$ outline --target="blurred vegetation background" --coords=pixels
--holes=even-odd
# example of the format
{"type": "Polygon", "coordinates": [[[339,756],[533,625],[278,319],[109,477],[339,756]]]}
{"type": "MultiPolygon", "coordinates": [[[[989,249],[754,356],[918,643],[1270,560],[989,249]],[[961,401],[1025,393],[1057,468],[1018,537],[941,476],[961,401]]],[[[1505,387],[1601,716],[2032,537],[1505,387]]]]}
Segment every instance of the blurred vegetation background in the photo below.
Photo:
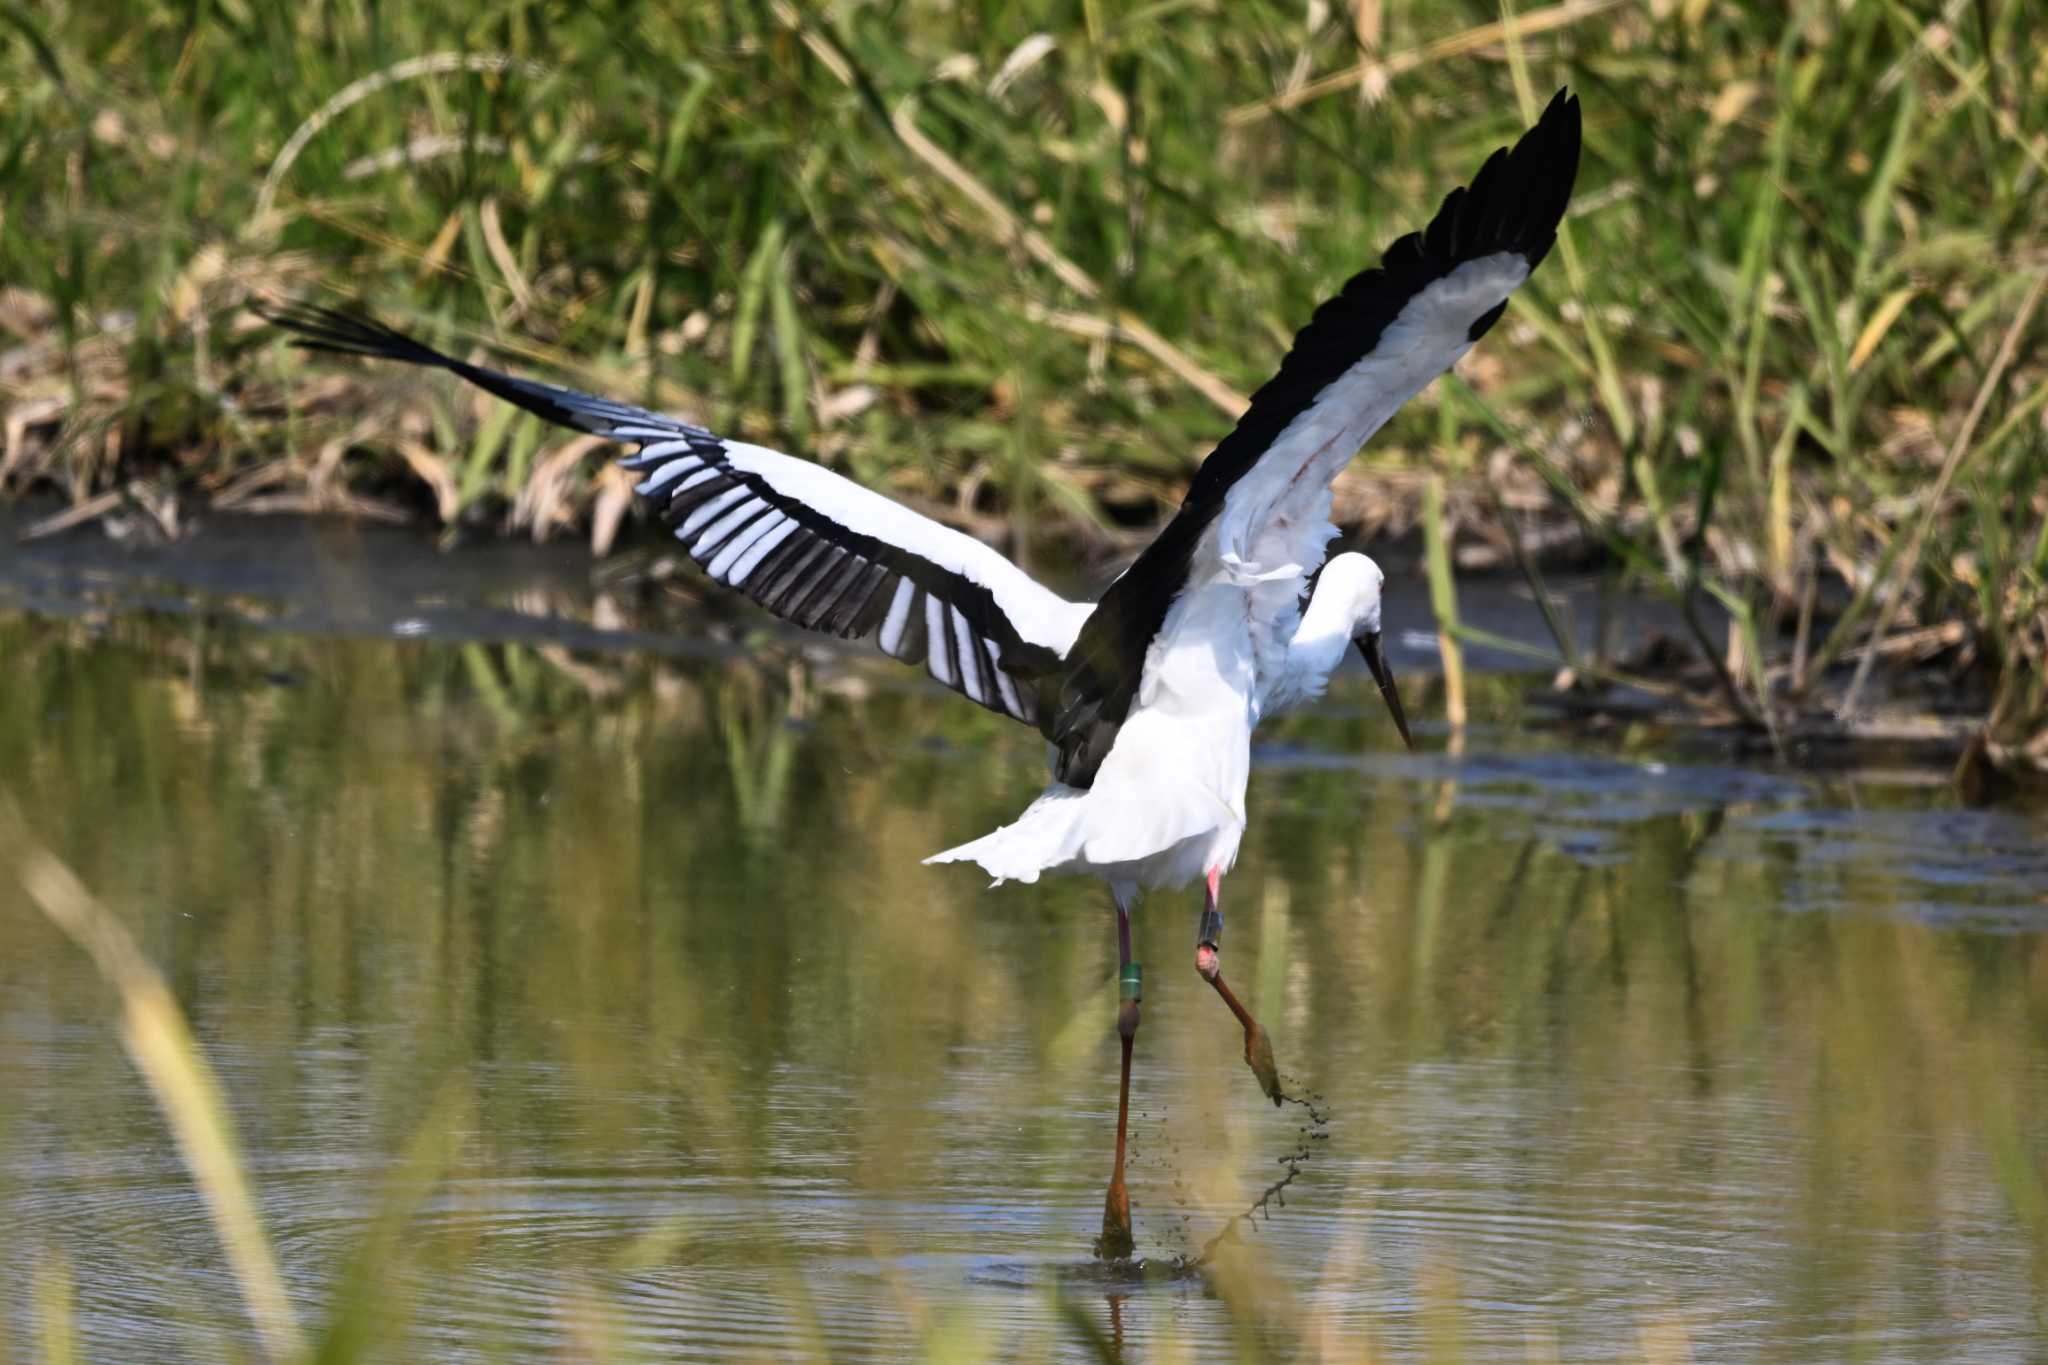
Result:
{"type": "MultiPolygon", "coordinates": [[[[342,511],[612,544],[631,496],[603,450],[428,377],[307,362],[248,319],[250,298],[357,299],[448,347],[656,405],[805,454],[1022,552],[1029,527],[1116,548],[1154,523],[1314,307],[1521,129],[1560,83],[1584,96],[1587,153],[1562,246],[1458,375],[1403,411],[1340,484],[1339,516],[1368,535],[1429,524],[1443,569],[1587,560],[1734,624],[1727,647],[1703,623],[1694,661],[1718,707],[1775,735],[1804,712],[1857,713],[1871,661],[1940,661],[1994,759],[2048,761],[2043,318],[2048,92],[2040,11],[2025,0],[1669,0],[1034,3],[419,4],[110,1],[0,8],[0,487],[60,492],[64,526],[109,514],[175,534],[181,507],[342,511]]],[[[1603,644],[1558,638],[1560,660],[1587,678],[1613,675],[1603,644]]]]}

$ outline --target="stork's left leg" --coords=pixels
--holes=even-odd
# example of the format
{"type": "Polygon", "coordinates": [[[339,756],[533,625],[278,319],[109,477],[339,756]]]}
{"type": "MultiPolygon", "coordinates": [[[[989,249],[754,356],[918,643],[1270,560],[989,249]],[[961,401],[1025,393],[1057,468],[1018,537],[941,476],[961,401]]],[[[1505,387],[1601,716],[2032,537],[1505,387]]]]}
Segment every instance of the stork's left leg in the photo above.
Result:
{"type": "Polygon", "coordinates": [[[1118,929],[1120,966],[1118,1031],[1121,1045],[1120,1085],[1113,1174],[1105,1198],[1102,1232],[1095,1244],[1096,1254],[1105,1261],[1129,1260],[1134,1252],[1130,1205],[1125,1183],[1128,1107],[1133,1045],[1140,1018],[1140,967],[1132,957],[1130,915],[1136,888],[1113,887],[1118,929]]]}
{"type": "Polygon", "coordinates": [[[1277,1107],[1283,1098],[1272,1046],[1268,1035],[1241,1003],[1223,979],[1220,969],[1220,942],[1224,923],[1219,901],[1221,868],[1212,867],[1207,871],[1205,902],[1198,934],[1196,964],[1198,972],[1215,989],[1243,1027],[1245,1039],[1245,1061],[1253,1071],[1264,1092],[1277,1107]]]}

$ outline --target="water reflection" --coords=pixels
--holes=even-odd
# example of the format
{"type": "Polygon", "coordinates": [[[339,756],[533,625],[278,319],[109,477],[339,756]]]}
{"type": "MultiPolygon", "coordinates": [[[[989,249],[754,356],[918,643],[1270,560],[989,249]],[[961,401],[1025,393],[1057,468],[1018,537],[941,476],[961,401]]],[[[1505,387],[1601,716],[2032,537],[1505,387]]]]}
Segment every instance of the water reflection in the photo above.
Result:
{"type": "MultiPolygon", "coordinates": [[[[308,1320],[320,1321],[407,1152],[427,1142],[436,1176],[377,1262],[375,1303],[406,1306],[394,1354],[454,1359],[761,1354],[1087,1356],[1091,1338],[1152,1358],[1266,1353],[1432,1359],[2011,1359],[2041,1352],[2048,1225],[2048,864],[2039,812],[1956,813],[1939,790],[1687,760],[1657,739],[1596,754],[1498,722],[1459,758],[1399,755],[1358,693],[1286,728],[1260,754],[1230,952],[1289,1072],[1327,1098],[1330,1131],[1277,1211],[1198,1279],[1092,1282],[1083,1271],[1114,1127],[1114,936],[1091,885],[1001,889],[917,859],[1008,819],[1039,782],[1040,746],[996,718],[857,669],[819,683],[775,654],[736,664],[587,656],[548,646],[315,639],[164,617],[94,621],[0,620],[0,790],[133,928],[169,978],[227,1084],[268,1222],[308,1320]]],[[[62,1257],[93,1358],[210,1359],[247,1335],[202,1207],[109,1028],[109,1002],[78,953],[11,897],[0,897],[1,1358],[35,1355],[34,1275],[62,1257]]],[[[1142,1252],[1158,1261],[1195,1252],[1274,1179],[1303,1122],[1264,1103],[1240,1061],[1237,1029],[1185,964],[1197,904],[1160,896],[1140,910],[1139,956],[1152,965],[1135,1088],[1131,1182],[1142,1252]]]]}

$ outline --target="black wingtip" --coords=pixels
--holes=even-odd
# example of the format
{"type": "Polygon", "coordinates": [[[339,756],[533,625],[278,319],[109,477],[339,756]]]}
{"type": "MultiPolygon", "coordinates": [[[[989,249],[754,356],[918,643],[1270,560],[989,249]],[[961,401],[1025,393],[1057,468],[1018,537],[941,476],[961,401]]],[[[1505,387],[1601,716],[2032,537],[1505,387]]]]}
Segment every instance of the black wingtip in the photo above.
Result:
{"type": "Polygon", "coordinates": [[[259,301],[248,306],[255,315],[292,334],[292,344],[303,349],[389,360],[450,371],[490,393],[549,421],[578,430],[605,435],[622,424],[668,428],[671,420],[638,408],[474,365],[437,350],[361,312],[300,302],[278,303],[259,301]]]}
{"type": "MultiPolygon", "coordinates": [[[[1551,250],[1575,185],[1581,147],[1581,113],[1578,98],[1561,86],[1537,120],[1510,148],[1500,148],[1491,154],[1468,186],[1452,192],[1421,238],[1424,251],[1459,260],[1490,250],[1520,253],[1532,272],[1551,250]]],[[[1493,325],[1506,309],[1504,304],[1478,317],[1468,331],[1468,339],[1476,343],[1493,325]]]]}
{"type": "Polygon", "coordinates": [[[1565,87],[1559,89],[1533,127],[1525,131],[1512,147],[1495,151],[1469,185],[1460,220],[1468,227],[1460,244],[1469,250],[1476,246],[1518,251],[1533,268],[1548,253],[1568,205],[1576,179],[1581,149],[1581,116],[1579,102],[1565,87]]]}
{"type": "Polygon", "coordinates": [[[1555,140],[1559,149],[1569,149],[1569,154],[1575,161],[1581,134],[1581,112],[1579,98],[1567,87],[1559,87],[1545,107],[1534,125],[1518,140],[1517,147],[1539,133],[1555,140]]]}
{"type": "Polygon", "coordinates": [[[292,344],[304,349],[400,360],[412,363],[452,367],[450,358],[364,313],[301,302],[276,303],[260,300],[247,305],[255,316],[292,334],[292,344]]]}
{"type": "Polygon", "coordinates": [[[1525,181],[1533,193],[1529,216],[1532,224],[1541,226],[1541,247],[1528,256],[1532,270],[1548,250],[1563,219],[1576,181],[1582,150],[1582,117],[1579,99],[1565,87],[1559,88],[1534,126],[1519,139],[1508,159],[1526,163],[1525,181]]]}

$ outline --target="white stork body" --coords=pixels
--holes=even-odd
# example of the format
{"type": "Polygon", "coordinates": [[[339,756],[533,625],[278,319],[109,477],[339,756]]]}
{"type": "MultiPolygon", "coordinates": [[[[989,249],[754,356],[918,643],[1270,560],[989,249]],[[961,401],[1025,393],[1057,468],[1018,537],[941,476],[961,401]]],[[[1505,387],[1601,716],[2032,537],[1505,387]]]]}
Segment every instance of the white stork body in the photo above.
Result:
{"type": "MultiPolygon", "coordinates": [[[[1044,873],[1096,875],[1121,892],[1182,886],[1233,865],[1243,833],[1251,735],[1261,720],[1320,696],[1369,614],[1376,631],[1382,573],[1369,557],[1348,553],[1326,564],[1305,611],[1300,606],[1300,574],[1245,586],[1219,567],[1212,580],[1181,595],[1148,654],[1139,699],[1089,788],[1078,788],[1056,780],[1015,822],[974,841],[932,856],[927,863],[974,861],[997,881],[1034,882],[1044,873]]],[[[1319,542],[1336,533],[1325,525],[1304,538],[1319,542]]]]}
{"type": "Polygon", "coordinates": [[[1140,696],[1088,788],[1055,781],[1013,824],[925,860],[930,863],[975,861],[997,881],[1035,882],[1043,873],[1092,874],[1109,882],[1126,898],[1135,890],[1180,886],[1233,863],[1245,824],[1244,796],[1249,773],[1249,744],[1259,711],[1256,633],[1246,590],[1222,580],[1191,588],[1177,602],[1147,656],[1140,696]]]}
{"type": "Polygon", "coordinates": [[[997,881],[1034,882],[1044,873],[1093,874],[1117,886],[1152,889],[1181,886],[1233,864],[1244,828],[1250,737],[1260,720],[1320,696],[1367,616],[1377,634],[1382,574],[1364,555],[1343,555],[1327,564],[1304,611],[1303,592],[1338,530],[1329,520],[1332,481],[1358,449],[1394,412],[1471,348],[1471,320],[1502,304],[1531,271],[1522,255],[1500,251],[1460,265],[1434,287],[1411,298],[1371,352],[1349,367],[1289,423],[1259,463],[1231,489],[1192,558],[1190,578],[1147,652],[1136,703],[1089,789],[1056,781],[1013,823],[981,838],[933,856],[927,863],[975,861],[997,881]]]}
{"type": "MultiPolygon", "coordinates": [[[[1381,571],[1361,554],[1326,560],[1333,479],[1374,431],[1485,334],[1552,244],[1577,171],[1578,103],[1560,91],[1535,127],[1447,197],[1426,230],[1404,237],[1318,310],[1239,422],[1198,469],[1178,513],[1096,604],[1067,602],[988,547],[813,464],[636,407],[470,365],[372,322],[317,307],[266,311],[307,346],[440,367],[557,423],[640,446],[622,465],[643,475],[638,490],[707,575],[798,626],[873,644],[981,705],[1037,727],[1051,743],[1053,782],[1014,823],[927,861],[974,861],[1000,881],[1079,872],[1106,879],[1115,894],[1123,968],[1124,1099],[1139,999],[1128,915],[1137,890],[1208,880],[1196,965],[1245,1026],[1246,1058],[1275,1102],[1281,1096],[1269,1042],[1220,977],[1218,884],[1243,839],[1251,735],[1263,717],[1319,695],[1349,644],[1361,648],[1406,738],[1406,724],[1379,650],[1381,571]]],[[[1130,1240],[1122,1169],[1124,1104],[1101,1250],[1128,1255],[1130,1240]]]]}

